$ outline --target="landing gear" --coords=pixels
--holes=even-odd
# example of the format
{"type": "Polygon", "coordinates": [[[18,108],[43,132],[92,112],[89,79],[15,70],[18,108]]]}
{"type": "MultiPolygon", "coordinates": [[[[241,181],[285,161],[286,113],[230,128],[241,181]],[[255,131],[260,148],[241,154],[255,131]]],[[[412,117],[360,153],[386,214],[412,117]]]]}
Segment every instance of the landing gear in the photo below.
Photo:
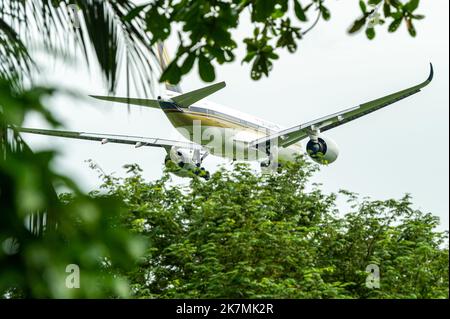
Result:
{"type": "Polygon", "coordinates": [[[210,173],[203,167],[197,167],[197,168],[193,170],[194,174],[200,177],[206,179],[204,180],[209,180],[210,178],[210,173]]]}
{"type": "Polygon", "coordinates": [[[167,156],[165,158],[165,165],[169,170],[169,172],[181,177],[191,177],[194,175],[205,179],[209,179],[210,175],[201,165],[203,160],[208,154],[208,152],[201,153],[199,149],[192,151],[190,149],[186,149],[180,148],[173,146],[168,152],[167,156]]]}
{"type": "Polygon", "coordinates": [[[276,146],[271,146],[270,148],[269,144],[267,147],[266,145],[266,153],[268,157],[269,158],[264,161],[260,162],[260,166],[263,171],[266,172],[271,172],[269,171],[276,172],[281,166],[281,165],[278,161],[278,147],[276,146]]]}
{"type": "Polygon", "coordinates": [[[270,166],[270,162],[271,161],[268,160],[260,162],[260,167],[262,168],[266,168],[270,166]]]}

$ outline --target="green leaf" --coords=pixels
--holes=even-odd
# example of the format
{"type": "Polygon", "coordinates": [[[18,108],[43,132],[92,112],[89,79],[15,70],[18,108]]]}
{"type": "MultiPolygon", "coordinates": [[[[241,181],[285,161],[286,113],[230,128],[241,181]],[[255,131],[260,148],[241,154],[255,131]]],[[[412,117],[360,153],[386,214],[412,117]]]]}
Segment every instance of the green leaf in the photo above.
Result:
{"type": "Polygon", "coordinates": [[[331,14],[329,10],[329,9],[324,6],[321,6],[321,11],[323,19],[327,21],[330,20],[331,16],[331,14]]]}
{"type": "Polygon", "coordinates": [[[268,18],[269,18],[274,11],[276,2],[275,1],[267,0],[255,0],[253,6],[253,10],[252,14],[253,20],[259,22],[263,22],[268,18]]]}
{"type": "Polygon", "coordinates": [[[401,19],[397,19],[395,20],[389,25],[388,30],[390,32],[395,32],[398,28],[400,25],[402,21],[402,17],[401,19]]]}
{"type": "Polygon", "coordinates": [[[305,22],[307,21],[307,18],[304,10],[302,6],[298,0],[294,0],[294,8],[295,14],[300,21],[305,22]]]}
{"type": "Polygon", "coordinates": [[[366,23],[366,17],[363,17],[363,18],[356,20],[347,32],[351,34],[354,33],[360,30],[366,23]]]}
{"type": "Polygon", "coordinates": [[[179,83],[181,79],[182,73],[180,69],[176,63],[176,61],[172,61],[168,66],[161,76],[160,81],[161,82],[167,82],[171,84],[177,84],[179,83]]]}
{"type": "Polygon", "coordinates": [[[181,73],[183,74],[187,74],[192,68],[196,59],[196,54],[194,53],[189,53],[185,60],[184,61],[181,67],[181,73]]]}
{"type": "Polygon", "coordinates": [[[360,0],[359,3],[360,8],[363,13],[365,14],[367,12],[367,8],[365,2],[362,0],[360,0]]]}
{"type": "Polygon", "coordinates": [[[384,2],[383,7],[383,11],[384,15],[386,18],[391,16],[391,8],[390,4],[389,4],[386,2],[384,2]]]}
{"type": "Polygon", "coordinates": [[[202,80],[206,82],[211,82],[215,80],[215,72],[210,60],[205,57],[204,55],[200,55],[198,61],[199,73],[202,80]]]}
{"type": "Polygon", "coordinates": [[[375,38],[375,29],[373,28],[367,28],[365,32],[367,37],[367,38],[371,40],[375,38]]]}
{"type": "Polygon", "coordinates": [[[146,22],[147,30],[153,35],[152,42],[154,43],[165,40],[170,35],[171,31],[171,22],[167,16],[163,14],[160,14],[157,7],[151,7],[153,8],[146,13],[146,22]]]}
{"type": "Polygon", "coordinates": [[[418,14],[416,15],[412,15],[412,18],[417,20],[421,20],[425,18],[425,15],[418,14]]]}
{"type": "Polygon", "coordinates": [[[149,6],[149,4],[145,4],[137,6],[133,9],[125,16],[123,18],[124,21],[128,21],[128,22],[132,20],[140,14],[145,8],[149,6]]]}
{"type": "Polygon", "coordinates": [[[405,5],[405,9],[409,12],[411,13],[417,9],[419,4],[420,0],[411,0],[405,5]]]}
{"type": "Polygon", "coordinates": [[[407,19],[409,20],[406,20],[407,29],[409,33],[412,37],[415,37],[417,34],[416,30],[411,19],[407,19]]]}
{"type": "Polygon", "coordinates": [[[392,13],[391,12],[391,17],[395,19],[395,20],[400,19],[402,19],[404,16],[402,11],[397,11],[392,13]]]}

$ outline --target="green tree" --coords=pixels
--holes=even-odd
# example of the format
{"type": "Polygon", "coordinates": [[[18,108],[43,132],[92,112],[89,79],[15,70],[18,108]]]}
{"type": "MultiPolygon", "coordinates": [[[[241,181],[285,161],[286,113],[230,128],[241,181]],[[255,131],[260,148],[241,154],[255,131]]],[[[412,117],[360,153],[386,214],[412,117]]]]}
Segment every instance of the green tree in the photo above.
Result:
{"type": "Polygon", "coordinates": [[[92,198],[84,195],[70,179],[55,172],[50,165],[56,154],[52,151],[32,152],[14,130],[14,126],[20,126],[26,114],[32,110],[41,114],[52,124],[58,123],[44,107],[43,101],[57,91],[40,86],[25,90],[17,90],[13,83],[0,77],[0,125],[8,126],[9,136],[8,142],[0,145],[0,297],[57,298],[121,296],[125,297],[129,295],[128,285],[123,277],[114,275],[107,271],[111,265],[124,269],[142,253],[143,244],[137,237],[132,235],[119,224],[120,216],[123,212],[123,207],[118,200],[110,196],[92,198]],[[66,266],[76,264],[81,272],[80,289],[72,289],[66,286],[66,266]],[[71,191],[70,198],[59,199],[55,189],[71,191]]]}
{"type": "Polygon", "coordinates": [[[448,298],[448,233],[435,231],[439,218],[412,208],[410,196],[382,201],[363,199],[353,193],[342,191],[340,196],[347,196],[351,205],[349,212],[337,209],[335,194],[326,195],[320,189],[320,185],[310,186],[309,179],[317,167],[300,158],[298,162],[285,165],[278,174],[268,175],[255,174],[245,165],[239,164],[231,171],[219,170],[207,182],[194,177],[186,186],[172,185],[169,174],[165,174],[160,180],[150,183],[143,180],[140,169],[135,165],[127,166],[129,176],[124,179],[103,175],[105,188],[109,194],[122,198],[128,207],[128,215],[123,222],[131,229],[147,238],[149,245],[147,253],[133,271],[127,273],[136,297],[167,298],[448,298]],[[366,282],[368,265],[377,265],[380,270],[380,289],[368,288],[366,282]]]}
{"type": "Polygon", "coordinates": [[[93,199],[83,194],[69,178],[56,174],[50,165],[55,155],[54,151],[33,153],[26,144],[14,130],[14,126],[21,126],[26,115],[33,111],[39,113],[53,126],[59,125],[42,102],[53,95],[57,89],[33,86],[40,68],[32,57],[39,50],[55,60],[81,55],[81,59],[77,61],[99,66],[109,90],[114,91],[118,81],[122,61],[126,61],[126,79],[132,75],[147,93],[152,71],[147,59],[152,56],[144,26],[139,20],[127,21],[123,18],[134,8],[133,2],[124,0],[112,1],[89,0],[71,1],[42,1],[0,0],[0,275],[0,297],[101,297],[110,294],[127,296],[127,286],[123,280],[106,272],[106,268],[111,264],[124,266],[130,263],[139,251],[138,241],[116,225],[115,221],[121,210],[114,198],[93,199]],[[68,264],[78,264],[81,272],[81,289],[67,290],[64,278],[68,275],[65,271],[68,264]],[[73,199],[65,205],[59,200],[55,188],[73,192],[73,199]]]}

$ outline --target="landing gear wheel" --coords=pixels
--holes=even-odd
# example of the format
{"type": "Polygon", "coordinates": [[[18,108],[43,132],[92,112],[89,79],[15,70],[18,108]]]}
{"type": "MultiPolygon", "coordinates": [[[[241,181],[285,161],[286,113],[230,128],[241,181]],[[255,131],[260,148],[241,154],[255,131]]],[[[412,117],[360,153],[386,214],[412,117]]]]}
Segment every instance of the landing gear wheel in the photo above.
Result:
{"type": "Polygon", "coordinates": [[[261,168],[265,168],[269,167],[270,163],[270,161],[262,161],[261,163],[260,161],[260,166],[261,168]]]}
{"type": "Polygon", "coordinates": [[[198,175],[200,177],[206,179],[204,180],[209,180],[210,176],[210,174],[204,167],[200,167],[197,171],[196,169],[196,175],[198,175]]]}

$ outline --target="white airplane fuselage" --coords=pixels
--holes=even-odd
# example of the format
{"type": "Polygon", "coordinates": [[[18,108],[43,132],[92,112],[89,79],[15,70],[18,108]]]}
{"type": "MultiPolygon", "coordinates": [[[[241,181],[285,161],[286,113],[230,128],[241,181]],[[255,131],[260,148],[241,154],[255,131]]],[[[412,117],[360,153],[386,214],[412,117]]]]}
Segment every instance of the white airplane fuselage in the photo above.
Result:
{"type": "MultiPolygon", "coordinates": [[[[161,108],[164,112],[171,123],[183,136],[192,142],[203,146],[207,146],[211,154],[235,160],[253,161],[267,159],[268,155],[265,149],[249,149],[245,144],[257,139],[277,132],[283,129],[283,127],[239,111],[205,100],[200,101],[186,109],[178,108],[168,99],[166,103],[161,103],[161,108]]],[[[300,141],[287,147],[281,147],[277,148],[277,155],[280,160],[289,161],[294,161],[296,154],[302,153],[302,147],[300,141]]],[[[170,95],[176,95],[175,92],[170,95]]]]}

